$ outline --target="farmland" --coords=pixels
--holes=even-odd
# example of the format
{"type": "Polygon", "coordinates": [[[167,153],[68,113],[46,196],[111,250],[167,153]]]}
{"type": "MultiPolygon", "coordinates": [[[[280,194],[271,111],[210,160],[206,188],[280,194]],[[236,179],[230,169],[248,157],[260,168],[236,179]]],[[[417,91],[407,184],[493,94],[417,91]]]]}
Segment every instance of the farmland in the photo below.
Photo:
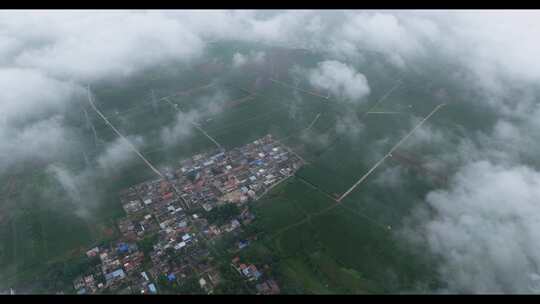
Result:
{"type": "MultiPolygon", "coordinates": [[[[288,292],[329,293],[379,293],[415,290],[417,281],[436,284],[429,258],[416,256],[413,248],[394,234],[401,222],[431,188],[429,181],[411,171],[405,171],[400,191],[386,191],[385,185],[369,179],[338,206],[323,213],[318,212],[335,203],[329,196],[343,193],[412,127],[411,117],[423,117],[437,104],[418,83],[423,79],[403,80],[404,85],[381,103],[380,98],[397,83],[395,71],[368,64],[358,67],[370,81],[371,93],[364,103],[343,103],[306,94],[268,80],[268,67],[253,67],[242,73],[226,67],[234,51],[251,50],[254,46],[248,45],[232,48],[228,45],[219,45],[209,51],[209,61],[193,67],[174,66],[158,67],[123,82],[102,83],[91,87],[98,107],[124,135],[144,138],[139,150],[160,169],[194,154],[214,148],[214,143],[195,128],[181,140],[171,144],[161,143],[162,128],[176,124],[178,111],[203,113],[196,121],[207,133],[226,148],[240,146],[270,133],[290,146],[309,163],[293,178],[275,188],[255,205],[258,227],[263,231],[262,238],[247,254],[274,254],[279,262],[278,271],[285,286],[291,286],[288,292]],[[384,111],[404,111],[404,115],[365,115],[369,109],[384,111]],[[336,125],[345,118],[353,122],[340,129],[336,125]],[[221,100],[216,111],[210,110],[215,99],[221,100]],[[319,113],[319,118],[310,129],[305,130],[319,113]],[[307,222],[291,226],[307,218],[307,222]],[[360,130],[351,132],[357,125],[360,130]]],[[[125,187],[154,177],[143,163],[134,158],[125,164],[112,167],[98,173],[99,204],[91,207],[92,216],[83,219],[75,214],[76,207],[66,193],[43,167],[37,170],[21,169],[17,196],[2,199],[2,209],[15,210],[2,218],[0,264],[3,268],[0,279],[6,286],[24,282],[34,273],[47,271],[47,265],[66,259],[98,242],[106,240],[114,229],[114,221],[123,214],[118,201],[118,192],[125,187]]],[[[117,137],[82,100],[71,107],[71,124],[80,131],[79,143],[90,159],[85,166],[80,151],[72,153],[70,159],[56,161],[57,165],[81,172],[88,167],[99,167],[99,157],[117,137]],[[85,126],[85,117],[82,109],[86,109],[88,117],[96,132],[85,126]]],[[[312,68],[320,59],[319,55],[296,51],[277,50],[258,47],[270,54],[277,52],[276,76],[285,81],[293,81],[288,69],[293,65],[312,68]]],[[[386,163],[374,173],[393,168],[396,164],[386,163]]],[[[450,124],[453,118],[448,116],[439,123],[450,124]]],[[[309,88],[309,83],[300,81],[298,86],[309,88]]],[[[456,110],[449,106],[448,111],[452,114],[456,110]]]]}

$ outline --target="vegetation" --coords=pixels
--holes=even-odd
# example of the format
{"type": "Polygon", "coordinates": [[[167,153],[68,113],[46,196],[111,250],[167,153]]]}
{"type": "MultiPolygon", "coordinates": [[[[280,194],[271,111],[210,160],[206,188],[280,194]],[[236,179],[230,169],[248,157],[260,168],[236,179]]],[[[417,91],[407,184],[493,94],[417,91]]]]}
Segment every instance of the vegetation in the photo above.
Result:
{"type": "MultiPolygon", "coordinates": [[[[410,116],[363,117],[364,111],[375,103],[394,83],[395,74],[391,67],[372,64],[366,59],[361,71],[370,79],[371,95],[362,105],[331,102],[270,83],[259,90],[253,100],[225,109],[210,121],[203,120],[199,122],[207,132],[226,148],[235,147],[270,133],[279,138],[292,136],[284,141],[295,149],[311,163],[298,172],[298,176],[278,186],[260,201],[253,203],[256,219],[252,226],[245,227],[245,237],[257,233],[258,239],[240,253],[250,262],[269,264],[284,293],[299,293],[386,292],[409,288],[417,281],[433,281],[433,265],[412,254],[387,231],[381,230],[378,226],[397,225],[428,190],[412,173],[406,173],[401,191],[390,192],[370,179],[341,203],[351,210],[339,207],[282,233],[278,232],[325,208],[334,202],[322,193],[342,193],[368,169],[380,153],[397,141],[402,131],[410,127],[410,116]],[[340,136],[335,127],[345,113],[356,113],[365,131],[353,136],[340,136]],[[301,132],[319,112],[323,114],[305,138],[326,140],[302,140],[301,132]]],[[[0,219],[0,276],[1,288],[27,284],[37,278],[62,278],[62,284],[45,283],[48,290],[71,285],[70,279],[89,265],[69,259],[73,256],[81,256],[93,243],[112,237],[93,227],[114,227],[114,219],[124,214],[117,198],[121,189],[154,177],[145,164],[135,161],[123,167],[111,168],[111,172],[100,177],[100,192],[96,193],[97,206],[92,210],[93,217],[82,218],[77,215],[77,206],[66,192],[57,185],[43,167],[25,167],[20,176],[13,177],[19,182],[18,193],[0,197],[0,215],[10,214],[0,219]]],[[[216,79],[217,74],[188,72],[182,67],[172,65],[136,75],[122,83],[104,83],[93,87],[99,107],[123,133],[142,135],[146,144],[142,152],[157,166],[175,164],[181,159],[216,147],[203,135],[195,131],[179,144],[164,149],[159,141],[161,128],[174,124],[176,113],[165,101],[154,108],[148,101],[148,92],[154,88],[157,96],[166,96],[183,89],[200,86],[216,79]]],[[[189,95],[170,98],[187,110],[203,107],[202,98],[220,90],[225,91],[234,99],[245,95],[244,91],[225,85],[224,80],[237,86],[252,87],[258,71],[243,74],[225,70],[217,80],[218,85],[189,95]]],[[[401,109],[411,103],[421,116],[432,104],[429,94],[420,90],[396,90],[378,109],[401,109]]],[[[230,258],[220,261],[223,281],[216,293],[247,293],[246,282],[229,266],[230,258]]],[[[278,73],[284,82],[288,77],[288,68],[293,64],[311,68],[321,59],[317,54],[288,55],[284,53],[281,59],[286,62],[278,73]]],[[[234,52],[250,50],[253,46],[235,42],[215,45],[208,50],[208,55],[228,62],[234,52]]],[[[238,207],[232,203],[206,213],[210,223],[220,225],[239,215],[238,207]]],[[[199,293],[198,282],[185,282],[180,285],[169,284],[165,277],[159,279],[159,288],[168,292],[199,293]]],[[[94,159],[107,145],[94,145],[92,130],[85,130],[80,120],[83,146],[94,159]]],[[[96,116],[90,113],[99,138],[107,144],[116,139],[116,135],[96,116]]],[[[78,151],[62,165],[81,169],[86,165],[78,151]]],[[[449,108],[454,115],[440,120],[465,122],[468,110],[460,111],[449,108]]],[[[156,240],[149,236],[138,244],[146,255],[156,240]]],[[[220,250],[235,242],[234,238],[224,238],[220,250]]],[[[417,77],[411,81],[422,83],[424,79],[417,77]]]]}
{"type": "Polygon", "coordinates": [[[153,249],[153,247],[158,241],[159,237],[160,236],[156,233],[146,236],[141,240],[137,243],[139,249],[143,252],[145,256],[148,256],[153,249]]]}
{"type": "Polygon", "coordinates": [[[167,277],[163,275],[158,278],[157,283],[158,283],[159,293],[164,294],[207,294],[200,286],[198,278],[195,275],[179,283],[178,280],[169,281],[167,277]]]}
{"type": "Polygon", "coordinates": [[[240,209],[234,204],[224,204],[226,205],[219,206],[215,208],[210,211],[205,215],[209,223],[210,224],[214,224],[220,226],[232,220],[240,215],[240,209]]]}
{"type": "Polygon", "coordinates": [[[219,268],[218,267],[221,277],[221,282],[214,291],[214,293],[219,294],[247,294],[251,293],[251,290],[244,279],[237,271],[233,269],[231,265],[227,263],[222,263],[219,268]]]}

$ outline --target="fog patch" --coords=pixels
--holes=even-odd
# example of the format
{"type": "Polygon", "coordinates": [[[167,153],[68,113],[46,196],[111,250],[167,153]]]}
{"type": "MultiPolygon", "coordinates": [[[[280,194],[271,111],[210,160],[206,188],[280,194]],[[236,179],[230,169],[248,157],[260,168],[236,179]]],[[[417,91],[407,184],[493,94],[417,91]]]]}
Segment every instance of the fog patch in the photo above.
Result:
{"type": "Polygon", "coordinates": [[[88,193],[97,194],[97,189],[94,189],[89,171],[84,171],[78,175],[58,165],[52,164],[47,167],[47,172],[52,175],[61,186],[71,201],[76,206],[75,215],[87,219],[91,217],[91,214],[89,208],[95,206],[98,200],[94,200],[88,197],[88,193]],[[87,189],[93,189],[90,191],[87,189]]]}
{"type": "Polygon", "coordinates": [[[56,112],[65,104],[81,93],[80,88],[74,84],[54,79],[45,75],[38,70],[15,68],[0,68],[0,124],[5,123],[18,123],[27,119],[34,119],[41,116],[56,112]]]}
{"type": "Polygon", "coordinates": [[[365,126],[358,118],[354,113],[350,115],[345,115],[338,118],[336,122],[335,128],[337,135],[347,135],[350,139],[357,140],[364,130],[365,126]]]}
{"type": "Polygon", "coordinates": [[[314,146],[319,148],[328,146],[329,143],[330,145],[330,135],[327,133],[315,134],[308,132],[301,132],[300,136],[300,140],[301,140],[314,146]]]}
{"type": "Polygon", "coordinates": [[[248,64],[263,65],[266,61],[266,53],[262,51],[259,51],[255,52],[253,51],[245,55],[239,52],[236,52],[233,56],[232,60],[232,64],[234,68],[239,68],[248,64]]]}
{"type": "Polygon", "coordinates": [[[69,144],[68,138],[72,135],[63,125],[59,116],[55,116],[48,119],[38,121],[19,128],[14,128],[3,125],[0,129],[0,172],[19,162],[28,161],[49,161],[64,154],[69,144]]]}
{"type": "Polygon", "coordinates": [[[387,188],[397,188],[403,185],[404,181],[404,177],[403,170],[400,166],[395,166],[386,168],[375,177],[374,180],[375,184],[387,188]]]}
{"type": "MultiPolygon", "coordinates": [[[[108,144],[102,154],[98,156],[97,161],[98,167],[106,172],[124,167],[126,165],[132,160],[137,157],[136,153],[132,149],[128,143],[122,138],[116,138],[112,143],[108,144]]],[[[133,145],[139,149],[144,143],[143,137],[139,136],[128,136],[127,138],[133,145]]]]}
{"type": "Polygon", "coordinates": [[[167,146],[173,146],[191,137],[196,127],[203,118],[217,114],[223,111],[224,107],[226,107],[226,102],[230,100],[230,97],[228,93],[222,90],[217,91],[201,97],[196,100],[197,108],[191,109],[186,111],[178,110],[174,121],[171,125],[163,127],[160,132],[160,137],[163,144],[167,146]]]}
{"type": "MultiPolygon", "coordinates": [[[[410,150],[432,150],[439,150],[443,147],[448,147],[448,142],[452,137],[448,134],[427,121],[421,127],[417,129],[412,136],[407,139],[399,148],[410,150]]],[[[409,129],[412,130],[423,118],[414,117],[410,119],[410,125],[409,129]]]]}
{"type": "Polygon", "coordinates": [[[319,63],[317,68],[313,69],[309,72],[308,77],[310,84],[316,88],[329,91],[334,96],[341,100],[345,100],[353,102],[359,102],[371,92],[366,77],[362,74],[358,72],[353,68],[341,62],[331,60],[333,61],[324,61],[319,63]]]}

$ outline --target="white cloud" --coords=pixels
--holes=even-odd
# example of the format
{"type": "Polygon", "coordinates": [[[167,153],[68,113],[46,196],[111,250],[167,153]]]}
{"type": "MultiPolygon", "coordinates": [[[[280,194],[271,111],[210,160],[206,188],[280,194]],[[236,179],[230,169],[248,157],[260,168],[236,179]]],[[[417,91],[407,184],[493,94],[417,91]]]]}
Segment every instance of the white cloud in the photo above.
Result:
{"type": "Polygon", "coordinates": [[[34,118],[39,115],[43,115],[51,112],[55,112],[78,93],[80,92],[77,86],[45,76],[38,70],[14,68],[0,68],[0,121],[5,123],[13,119],[17,119],[34,118]]]}
{"type": "MultiPolygon", "coordinates": [[[[108,171],[120,168],[126,165],[130,161],[138,157],[125,140],[121,138],[116,138],[113,142],[108,145],[107,146],[102,154],[97,158],[97,162],[100,168],[106,171],[108,171]]],[[[144,144],[144,140],[139,136],[128,136],[127,138],[133,145],[139,149],[144,144]]]]}
{"type": "Polygon", "coordinates": [[[238,52],[233,55],[233,66],[236,67],[240,67],[244,65],[247,61],[247,60],[246,56],[238,52]]]}
{"type": "Polygon", "coordinates": [[[366,77],[362,74],[358,72],[353,68],[343,63],[336,61],[324,61],[319,63],[317,68],[311,70],[308,76],[310,84],[317,88],[330,91],[336,97],[352,101],[359,101],[370,93],[370,89],[366,77]]]}
{"type": "MultiPolygon", "coordinates": [[[[408,150],[413,149],[425,149],[431,147],[440,148],[448,145],[447,141],[449,140],[450,134],[444,133],[443,131],[427,121],[421,127],[417,129],[411,137],[410,137],[402,144],[401,148],[408,150]]],[[[410,120],[410,125],[409,129],[413,128],[424,118],[416,117],[412,117],[410,120]]]]}
{"type": "Polygon", "coordinates": [[[264,64],[266,59],[266,55],[265,52],[259,51],[257,52],[250,52],[249,54],[245,55],[239,52],[237,52],[234,54],[232,59],[233,67],[238,68],[243,66],[247,64],[254,64],[259,65],[264,64]]]}
{"type": "Polygon", "coordinates": [[[448,290],[452,292],[505,293],[524,293],[533,292],[532,287],[531,275],[540,272],[540,225],[540,208],[537,203],[540,196],[540,173],[523,166],[504,167],[480,160],[462,168],[453,179],[449,189],[430,192],[426,199],[427,203],[436,210],[435,217],[425,222],[421,231],[431,250],[442,257],[444,261],[439,270],[442,277],[448,284],[448,290]]]}
{"type": "Polygon", "coordinates": [[[402,167],[396,166],[386,168],[381,172],[374,178],[374,182],[379,185],[388,188],[394,189],[403,185],[404,181],[403,171],[402,167]]]}
{"type": "Polygon", "coordinates": [[[222,111],[226,102],[230,100],[229,96],[226,91],[219,90],[217,91],[199,98],[194,102],[198,105],[198,108],[192,109],[186,112],[179,110],[172,125],[163,127],[160,134],[161,140],[165,145],[170,146],[177,144],[187,139],[192,136],[195,129],[194,124],[197,124],[200,119],[206,115],[213,115],[222,111]]]}
{"type": "Polygon", "coordinates": [[[161,139],[164,144],[169,146],[174,145],[188,138],[192,135],[194,128],[193,122],[194,124],[200,117],[200,113],[197,111],[191,111],[187,113],[182,112],[178,112],[174,124],[171,126],[164,127],[161,131],[161,139]]]}
{"type": "Polygon", "coordinates": [[[336,123],[335,129],[337,134],[342,135],[340,134],[345,134],[354,139],[358,139],[359,135],[364,131],[365,126],[358,118],[354,113],[350,115],[345,115],[339,118],[336,123]]]}
{"type": "Polygon", "coordinates": [[[97,80],[104,77],[125,76],[150,65],[169,60],[188,60],[201,53],[203,44],[199,37],[186,28],[179,20],[170,18],[158,12],[100,11],[89,12],[73,11],[47,11],[43,12],[4,12],[3,17],[9,17],[1,24],[7,36],[16,35],[17,30],[23,30],[24,34],[20,36],[25,46],[15,57],[13,61],[19,66],[37,68],[57,77],[86,81],[97,80]]]}
{"type": "MultiPolygon", "coordinates": [[[[341,33],[336,39],[340,39],[355,44],[357,49],[362,49],[362,48],[387,54],[391,61],[401,68],[405,66],[404,56],[409,57],[423,51],[422,45],[419,41],[420,37],[416,36],[415,33],[405,26],[402,21],[392,14],[378,13],[372,14],[359,14],[351,15],[349,20],[345,22],[342,28],[341,33]]],[[[416,27],[423,29],[425,26],[419,26],[415,23],[416,27]]],[[[425,31],[421,32],[425,35],[425,31]]]]}
{"type": "Polygon", "coordinates": [[[56,116],[30,124],[20,128],[13,128],[5,126],[0,126],[0,172],[12,165],[22,161],[49,161],[65,153],[65,147],[68,146],[70,133],[63,127],[60,117],[56,116]]]}

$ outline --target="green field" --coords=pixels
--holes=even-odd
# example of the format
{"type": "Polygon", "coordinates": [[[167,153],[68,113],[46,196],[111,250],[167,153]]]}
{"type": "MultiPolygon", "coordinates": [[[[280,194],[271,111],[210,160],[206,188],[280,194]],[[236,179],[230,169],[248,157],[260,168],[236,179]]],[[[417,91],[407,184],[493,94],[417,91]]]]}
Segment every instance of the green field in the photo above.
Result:
{"type": "MultiPolygon", "coordinates": [[[[3,216],[0,226],[0,266],[2,270],[0,274],[0,281],[7,286],[16,286],[34,278],[39,274],[47,271],[50,265],[56,262],[60,262],[79,255],[86,251],[88,246],[95,242],[114,236],[115,231],[111,230],[114,235],[106,234],[104,230],[111,227],[110,217],[119,208],[108,208],[105,215],[99,218],[82,218],[75,215],[78,208],[66,195],[56,181],[43,171],[24,178],[27,183],[18,185],[16,194],[2,200],[3,216]]],[[[40,290],[39,285],[35,291],[40,290]]]]}
{"type": "MultiPolygon", "coordinates": [[[[232,106],[226,106],[211,115],[202,115],[198,122],[213,137],[227,149],[245,144],[269,133],[281,139],[310,163],[297,172],[297,176],[277,187],[255,205],[257,224],[264,232],[264,237],[247,253],[255,255],[273,254],[278,260],[277,271],[285,292],[332,293],[377,293],[415,291],[418,284],[436,284],[431,258],[415,254],[416,250],[395,234],[404,219],[432,187],[429,179],[407,169],[400,188],[389,191],[385,185],[373,182],[379,172],[399,166],[395,163],[386,162],[360,187],[335,208],[323,213],[317,213],[335,202],[327,196],[343,193],[412,127],[410,119],[424,117],[437,104],[425,77],[418,75],[402,79],[404,85],[382,102],[377,102],[396,82],[401,75],[389,66],[382,66],[374,57],[357,67],[369,80],[371,93],[364,103],[344,103],[326,100],[268,81],[268,67],[248,69],[242,73],[227,68],[234,51],[263,50],[275,58],[275,76],[282,81],[292,81],[289,69],[294,65],[311,68],[321,59],[321,55],[236,43],[224,43],[208,50],[208,59],[193,66],[171,65],[156,67],[127,80],[96,84],[93,89],[98,107],[124,135],[140,136],[145,140],[140,150],[156,166],[173,166],[186,157],[215,148],[214,144],[195,128],[183,141],[167,146],[160,141],[160,130],[175,123],[177,110],[164,100],[152,103],[152,89],[158,99],[166,96],[183,111],[206,109],[206,101],[216,94],[225,94],[230,101],[247,96],[246,89],[253,90],[257,78],[267,79],[257,89],[252,99],[232,106]],[[363,126],[359,133],[337,132],[336,123],[345,118],[363,126]],[[404,111],[403,115],[364,115],[369,108],[375,111],[404,111]],[[191,88],[204,86],[210,83],[214,85],[183,95],[170,96],[191,88]],[[308,132],[304,130],[319,113],[319,119],[308,132]],[[282,229],[306,219],[310,219],[287,230],[282,229]],[[215,59],[222,64],[207,65],[215,59]]],[[[92,216],[86,220],[76,215],[74,203],[43,168],[23,168],[18,176],[12,177],[17,183],[17,195],[1,199],[2,213],[0,235],[0,288],[26,284],[32,277],[46,272],[48,265],[78,254],[95,242],[102,241],[111,236],[103,232],[108,228],[113,228],[115,219],[123,215],[118,199],[118,190],[155,177],[141,161],[134,157],[126,165],[110,168],[110,172],[96,171],[98,204],[91,208],[92,216]]],[[[66,111],[70,113],[66,121],[80,132],[77,147],[68,159],[55,160],[57,164],[76,173],[97,165],[96,159],[117,137],[82,100],[66,111]],[[91,129],[87,128],[82,107],[86,107],[90,121],[94,124],[98,140],[97,144],[91,129]],[[83,149],[90,159],[90,165],[84,163],[83,149]]],[[[478,112],[482,108],[468,108],[456,101],[434,117],[428,124],[440,125],[457,134],[467,118],[461,115],[478,112]]],[[[434,155],[444,147],[434,147],[425,152],[411,148],[416,153],[424,152],[434,155]]],[[[307,82],[303,80],[298,86],[309,89],[307,82]]],[[[10,176],[2,177],[7,182],[10,176]]]]}
{"type": "Polygon", "coordinates": [[[362,210],[362,217],[339,206],[327,212],[312,217],[309,221],[285,231],[279,229],[295,223],[309,214],[314,214],[333,203],[333,201],[301,182],[294,180],[276,189],[268,198],[257,203],[257,215],[269,241],[265,244],[279,257],[283,274],[289,280],[302,283],[299,292],[320,293],[372,293],[395,292],[414,288],[413,283],[419,281],[432,280],[432,273],[426,262],[408,252],[406,247],[374,217],[368,220],[363,216],[370,215],[362,210]]]}

